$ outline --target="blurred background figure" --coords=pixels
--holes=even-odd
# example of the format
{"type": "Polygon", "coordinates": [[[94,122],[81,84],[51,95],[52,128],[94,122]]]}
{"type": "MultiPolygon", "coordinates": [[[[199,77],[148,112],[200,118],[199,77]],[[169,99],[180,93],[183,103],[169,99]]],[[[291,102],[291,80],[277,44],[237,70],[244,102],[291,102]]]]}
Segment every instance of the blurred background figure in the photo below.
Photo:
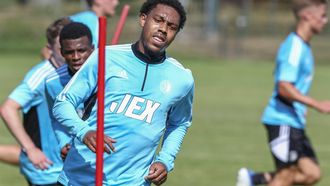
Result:
{"type": "Polygon", "coordinates": [[[88,26],[92,33],[94,46],[97,47],[98,41],[98,17],[104,16],[109,17],[114,16],[116,11],[116,8],[119,4],[119,0],[86,0],[89,10],[77,13],[69,17],[75,22],[79,22],[84,24],[88,26]]]}
{"type": "MultiPolygon", "coordinates": [[[[0,109],[0,115],[10,132],[20,145],[21,149],[19,156],[19,162],[21,172],[24,176],[30,186],[41,185],[55,185],[57,181],[57,178],[63,166],[60,156],[56,138],[50,123],[50,117],[48,111],[48,107],[45,99],[44,84],[46,76],[64,64],[64,59],[61,55],[60,50],[59,36],[60,32],[64,26],[71,22],[69,18],[62,18],[55,21],[47,28],[46,35],[48,43],[47,47],[52,50],[52,54],[48,60],[45,60],[32,68],[26,75],[23,81],[12,92],[1,106],[0,109]],[[19,113],[21,112],[23,116],[23,122],[19,114],[19,113]]],[[[15,161],[18,159],[17,149],[12,155],[15,161]]],[[[13,149],[14,147],[9,148],[13,149]]]]}
{"type": "Polygon", "coordinates": [[[272,95],[262,117],[262,121],[265,126],[268,136],[268,142],[275,165],[275,171],[256,173],[245,168],[239,169],[237,186],[250,186],[267,184],[269,186],[313,185],[317,183],[321,178],[321,170],[316,155],[315,151],[306,133],[306,126],[307,106],[321,113],[330,113],[330,100],[319,101],[309,95],[310,89],[314,74],[314,59],[310,43],[314,35],[321,33],[328,21],[327,12],[327,0],[293,0],[292,3],[293,12],[296,19],[296,27],[287,37],[281,45],[278,51],[274,73],[275,84],[272,95]]]}
{"type": "MultiPolygon", "coordinates": [[[[98,17],[104,16],[109,17],[114,16],[116,12],[116,8],[119,4],[119,0],[86,0],[86,2],[88,6],[88,10],[77,13],[73,15],[69,16],[72,21],[82,23],[88,26],[88,27],[91,31],[93,39],[93,46],[98,47],[98,17]]],[[[43,58],[45,59],[48,58],[51,53],[52,52],[45,47],[41,50],[42,59],[43,58]]]]}

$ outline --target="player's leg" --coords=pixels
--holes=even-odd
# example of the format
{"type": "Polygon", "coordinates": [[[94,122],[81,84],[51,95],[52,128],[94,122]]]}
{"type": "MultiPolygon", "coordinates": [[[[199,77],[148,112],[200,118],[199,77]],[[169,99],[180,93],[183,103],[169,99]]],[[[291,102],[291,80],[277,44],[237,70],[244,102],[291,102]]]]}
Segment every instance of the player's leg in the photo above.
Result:
{"type": "Polygon", "coordinates": [[[295,184],[306,185],[313,185],[319,181],[321,177],[321,171],[319,165],[309,158],[301,158],[298,163],[298,165],[299,169],[294,177],[295,178],[294,181],[295,184]]]}
{"type": "MultiPolygon", "coordinates": [[[[278,170],[274,178],[270,183],[269,186],[286,185],[312,185],[319,181],[321,176],[321,172],[318,164],[317,159],[311,144],[305,133],[304,129],[298,129],[290,127],[282,127],[286,130],[281,130],[283,134],[289,134],[289,144],[283,145],[278,147],[272,145],[272,149],[275,159],[277,158],[277,166],[278,170]],[[279,158],[281,158],[281,152],[287,155],[282,157],[283,163],[279,158]],[[285,151],[287,145],[288,145],[288,152],[285,151]]],[[[282,141],[285,141],[284,138],[282,138],[282,141]]]]}
{"type": "Polygon", "coordinates": [[[292,131],[292,127],[285,125],[279,125],[281,126],[265,124],[265,126],[268,133],[268,137],[269,147],[274,160],[276,171],[272,178],[267,182],[268,186],[291,186],[294,181],[294,176],[297,171],[297,167],[296,165],[298,158],[296,151],[293,146],[291,141],[292,131]]]}
{"type": "Polygon", "coordinates": [[[298,168],[298,171],[296,175],[295,174],[295,179],[294,183],[297,184],[308,185],[312,185],[319,181],[321,178],[321,171],[314,151],[310,141],[309,140],[305,133],[303,133],[299,132],[296,136],[300,137],[300,144],[296,144],[296,146],[300,147],[299,151],[300,157],[297,164],[298,168]]]}
{"type": "MultiPolygon", "coordinates": [[[[268,184],[273,178],[275,174],[275,171],[271,172],[260,172],[256,173],[253,171],[249,169],[245,168],[241,168],[238,172],[236,186],[246,186],[263,185],[268,184]]],[[[282,139],[282,136],[280,136],[280,126],[271,126],[265,125],[265,128],[268,134],[268,139],[269,145],[271,145],[271,141],[275,140],[278,138],[282,139]]],[[[282,162],[275,157],[273,152],[272,151],[273,158],[274,156],[276,166],[278,167],[278,164],[283,164],[282,162]]],[[[269,148],[272,149],[272,147],[269,148]]]]}
{"type": "Polygon", "coordinates": [[[297,166],[292,166],[288,168],[281,169],[281,170],[277,172],[274,178],[268,185],[269,186],[281,186],[302,185],[313,185],[320,180],[321,174],[320,168],[319,167],[317,163],[311,159],[306,157],[298,160],[298,162],[297,166]]]}
{"type": "Polygon", "coordinates": [[[250,169],[245,168],[241,168],[238,172],[236,186],[249,186],[260,185],[264,185],[270,182],[274,176],[276,174],[273,172],[260,172],[256,173],[250,169]]]}
{"type": "Polygon", "coordinates": [[[275,176],[273,178],[267,185],[268,186],[289,186],[293,185],[294,181],[294,177],[298,171],[296,166],[293,165],[285,168],[282,168],[276,172],[275,176]]]}
{"type": "Polygon", "coordinates": [[[6,163],[14,165],[19,165],[19,155],[21,150],[19,146],[17,145],[0,145],[0,161],[6,163]]]}

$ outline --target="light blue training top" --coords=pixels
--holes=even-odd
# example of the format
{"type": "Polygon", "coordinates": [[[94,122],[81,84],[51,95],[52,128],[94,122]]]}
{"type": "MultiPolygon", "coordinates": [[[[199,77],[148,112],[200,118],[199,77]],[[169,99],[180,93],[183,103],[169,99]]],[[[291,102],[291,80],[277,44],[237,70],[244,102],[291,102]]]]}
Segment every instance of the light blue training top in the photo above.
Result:
{"type": "MultiPolygon", "coordinates": [[[[104,176],[103,185],[130,186],[151,185],[144,178],[148,173],[150,165],[155,161],[163,162],[169,172],[173,168],[175,159],[187,130],[192,120],[192,107],[194,83],[191,71],[186,69],[173,58],[168,57],[160,64],[148,64],[140,58],[133,52],[131,44],[111,46],[106,47],[105,104],[104,134],[118,141],[114,144],[116,151],[110,154],[104,154],[104,176]],[[156,157],[156,150],[163,135],[164,140],[159,153],[156,157]]],[[[78,185],[91,186],[95,184],[95,154],[81,141],[88,130],[96,130],[96,104],[93,108],[90,116],[85,122],[76,114],[75,107],[84,102],[96,91],[97,81],[97,51],[95,51],[58,96],[54,106],[53,113],[55,117],[75,138],[71,149],[67,155],[63,171],[58,181],[64,185],[78,185]]]]}
{"type": "MultiPolygon", "coordinates": [[[[61,126],[53,116],[52,111],[52,110],[56,97],[62,91],[65,86],[70,80],[71,79],[73,74],[71,74],[68,68],[68,65],[65,64],[52,73],[46,78],[45,89],[46,96],[49,108],[51,121],[53,129],[54,129],[59,145],[60,148],[62,148],[67,144],[71,144],[71,141],[72,137],[65,130],[62,125],[61,126]]],[[[83,110],[80,107],[77,111],[79,115],[82,115],[83,110]]]]}
{"type": "Polygon", "coordinates": [[[300,38],[297,34],[293,32],[287,37],[280,47],[277,55],[276,64],[274,75],[275,87],[271,98],[266,108],[262,117],[262,122],[266,124],[275,125],[288,125],[295,128],[301,129],[305,129],[306,118],[305,118],[307,110],[306,105],[296,102],[291,103],[282,98],[278,94],[278,82],[283,81],[292,83],[299,92],[304,95],[308,95],[309,90],[312,83],[314,71],[314,61],[312,51],[310,45],[300,38]]]}
{"type": "Polygon", "coordinates": [[[50,184],[56,183],[63,166],[62,160],[60,156],[56,138],[51,126],[48,109],[48,106],[45,100],[44,87],[44,81],[47,75],[55,71],[55,67],[48,61],[43,61],[43,62],[33,67],[26,75],[24,79],[21,83],[9,96],[9,98],[17,102],[21,106],[24,116],[24,125],[25,129],[33,141],[53,163],[47,170],[36,169],[28,158],[26,153],[21,152],[19,160],[20,160],[20,166],[21,172],[31,183],[39,185],[50,184]]]}

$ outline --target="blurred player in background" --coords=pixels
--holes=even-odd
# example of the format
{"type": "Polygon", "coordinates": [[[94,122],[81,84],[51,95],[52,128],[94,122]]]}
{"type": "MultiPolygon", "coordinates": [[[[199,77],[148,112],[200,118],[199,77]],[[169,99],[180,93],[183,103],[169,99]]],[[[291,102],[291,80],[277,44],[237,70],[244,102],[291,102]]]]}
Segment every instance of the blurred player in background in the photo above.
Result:
{"type": "Polygon", "coordinates": [[[98,47],[98,18],[99,17],[103,16],[110,17],[115,15],[115,10],[116,8],[119,4],[119,0],[86,0],[87,4],[88,4],[89,10],[78,13],[71,16],[69,17],[75,22],[79,22],[84,24],[88,26],[91,31],[93,39],[93,43],[95,47],[98,47]]]}
{"type": "MultiPolygon", "coordinates": [[[[46,79],[45,90],[51,118],[52,125],[55,131],[56,136],[60,146],[62,159],[64,159],[71,145],[71,140],[72,138],[55,119],[52,115],[52,110],[56,96],[62,91],[64,87],[69,81],[72,77],[81,67],[94,49],[92,42],[92,35],[88,27],[82,23],[72,22],[64,27],[61,32],[60,35],[61,55],[65,58],[66,64],[59,68],[54,72],[49,75],[46,79]]],[[[78,108],[78,113],[82,116],[84,104],[78,108]]]]}
{"type": "Polygon", "coordinates": [[[268,140],[270,149],[273,156],[276,168],[275,172],[254,173],[250,170],[243,168],[239,171],[237,186],[249,186],[263,184],[270,186],[312,185],[318,182],[321,177],[321,171],[314,151],[312,145],[305,132],[306,122],[307,107],[312,108],[322,113],[330,113],[330,101],[320,101],[308,96],[314,73],[314,61],[310,43],[313,36],[320,33],[328,22],[327,13],[327,0],[293,0],[293,11],[297,21],[295,32],[290,33],[280,47],[278,53],[276,61],[276,67],[274,75],[275,87],[271,98],[263,114],[262,120],[268,133],[268,140]]]}
{"type": "MultiPolygon", "coordinates": [[[[86,0],[89,10],[88,10],[69,16],[72,21],[82,23],[88,26],[92,34],[93,39],[93,43],[95,47],[98,47],[98,26],[99,28],[98,21],[98,17],[104,16],[109,17],[114,16],[116,11],[115,10],[116,8],[119,4],[119,0],[86,0]]],[[[43,58],[47,58],[51,53],[51,51],[44,47],[41,52],[43,58]]]]}
{"type": "Polygon", "coordinates": [[[1,106],[1,116],[4,122],[21,147],[21,150],[19,156],[19,163],[21,172],[27,180],[30,186],[43,185],[55,185],[59,174],[62,168],[63,164],[59,154],[59,151],[56,138],[51,126],[47,103],[45,102],[44,86],[45,78],[57,68],[64,64],[64,59],[60,54],[59,34],[64,26],[71,22],[69,18],[63,18],[56,21],[48,27],[46,32],[49,49],[53,51],[51,57],[32,68],[26,75],[24,79],[19,86],[15,88],[6,101],[1,106]],[[19,113],[21,110],[23,114],[23,123],[21,120],[19,113]]]}
{"type": "MultiPolygon", "coordinates": [[[[153,184],[160,185],[166,181],[168,172],[174,168],[174,161],[182,143],[187,130],[191,124],[194,81],[191,72],[174,59],[167,56],[165,51],[183,27],[186,19],[186,13],[179,0],[148,0],[142,6],[139,19],[142,30],[139,40],[132,44],[110,46],[106,48],[105,110],[104,129],[105,136],[104,173],[103,185],[149,185],[153,184]],[[159,153],[156,157],[156,150],[162,138],[164,140],[159,153]]],[[[56,99],[53,111],[54,117],[75,137],[70,150],[67,156],[63,170],[59,178],[59,182],[64,185],[95,185],[96,118],[96,104],[92,109],[89,118],[84,122],[76,112],[76,107],[87,100],[97,90],[97,75],[98,53],[94,52],[83,66],[75,75],[56,99]]]]}

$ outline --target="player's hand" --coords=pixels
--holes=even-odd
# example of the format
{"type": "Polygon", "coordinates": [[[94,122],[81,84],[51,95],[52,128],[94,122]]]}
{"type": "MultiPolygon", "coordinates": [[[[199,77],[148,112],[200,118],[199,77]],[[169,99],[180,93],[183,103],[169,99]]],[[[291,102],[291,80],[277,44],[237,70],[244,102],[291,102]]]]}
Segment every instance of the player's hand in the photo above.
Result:
{"type": "Polygon", "coordinates": [[[154,184],[158,186],[159,185],[163,184],[167,179],[167,172],[166,168],[164,164],[160,162],[156,162],[152,164],[149,169],[149,173],[148,176],[145,177],[146,180],[148,180],[154,184]]]}
{"type": "Polygon", "coordinates": [[[46,169],[53,164],[40,149],[36,147],[31,147],[33,148],[26,149],[25,151],[29,159],[32,163],[37,169],[45,170],[46,169]]]}
{"type": "Polygon", "coordinates": [[[317,111],[321,112],[322,113],[330,113],[330,101],[321,101],[319,102],[318,103],[316,107],[315,107],[317,111]]]}
{"type": "Polygon", "coordinates": [[[61,152],[61,156],[62,160],[65,160],[66,157],[69,150],[70,150],[71,146],[70,144],[66,144],[63,148],[62,146],[61,152]]]}
{"type": "MultiPolygon", "coordinates": [[[[83,142],[91,151],[96,152],[96,131],[88,131],[85,135],[83,139],[83,142]]],[[[115,152],[115,146],[114,148],[113,143],[117,143],[115,142],[117,141],[105,135],[104,136],[104,151],[109,154],[111,153],[111,151],[115,152]]]]}

